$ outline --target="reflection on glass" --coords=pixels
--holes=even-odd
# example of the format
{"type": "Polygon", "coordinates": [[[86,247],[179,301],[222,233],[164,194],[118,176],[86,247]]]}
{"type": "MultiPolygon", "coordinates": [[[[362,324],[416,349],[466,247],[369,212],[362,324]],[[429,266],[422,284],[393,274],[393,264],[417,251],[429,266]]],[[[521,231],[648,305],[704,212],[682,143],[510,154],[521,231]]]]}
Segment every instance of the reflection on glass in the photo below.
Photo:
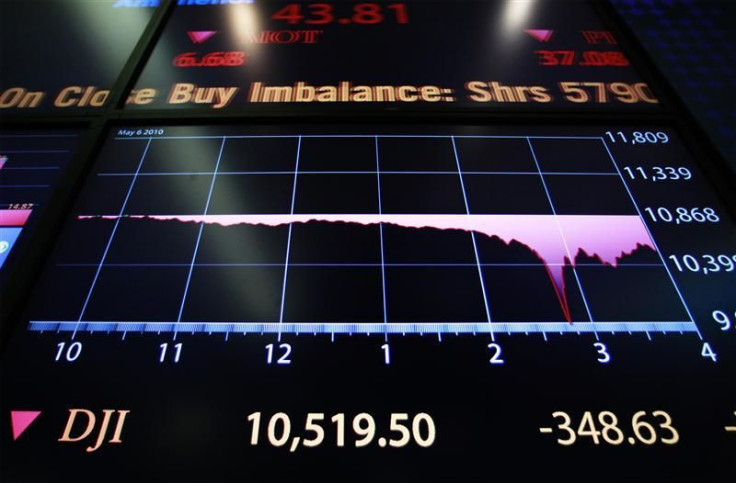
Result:
{"type": "Polygon", "coordinates": [[[537,5],[537,0],[506,0],[503,7],[502,24],[501,26],[505,37],[509,37],[515,35],[521,29],[526,28],[525,26],[537,5]]]}

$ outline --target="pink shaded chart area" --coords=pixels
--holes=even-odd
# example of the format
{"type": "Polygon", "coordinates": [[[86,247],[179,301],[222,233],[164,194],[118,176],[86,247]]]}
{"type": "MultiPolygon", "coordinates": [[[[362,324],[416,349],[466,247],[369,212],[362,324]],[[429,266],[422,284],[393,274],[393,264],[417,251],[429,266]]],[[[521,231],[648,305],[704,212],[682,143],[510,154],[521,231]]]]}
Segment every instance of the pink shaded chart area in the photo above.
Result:
{"type": "MultiPolygon", "coordinates": [[[[446,215],[424,214],[290,214],[268,215],[124,215],[123,218],[213,224],[224,226],[249,225],[277,226],[318,222],[359,224],[365,226],[382,224],[417,229],[459,230],[481,234],[490,238],[496,237],[508,245],[515,241],[529,248],[545,266],[558,300],[567,320],[571,321],[570,309],[565,291],[564,269],[566,265],[575,266],[577,255],[583,254],[596,258],[604,265],[616,267],[621,259],[641,247],[656,248],[639,216],[541,215],[468,215],[452,214],[446,215]]],[[[118,219],[118,216],[79,216],[79,219],[118,219]]]]}

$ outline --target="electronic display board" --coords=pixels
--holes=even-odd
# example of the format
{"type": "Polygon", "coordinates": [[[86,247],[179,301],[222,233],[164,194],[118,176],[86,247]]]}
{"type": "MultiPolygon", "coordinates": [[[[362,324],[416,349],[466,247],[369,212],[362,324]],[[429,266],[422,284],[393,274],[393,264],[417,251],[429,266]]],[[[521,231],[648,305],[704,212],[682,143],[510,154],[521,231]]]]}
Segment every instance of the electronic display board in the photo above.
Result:
{"type": "Polygon", "coordinates": [[[732,211],[722,204],[675,129],[663,125],[507,126],[357,124],[338,126],[164,126],[115,128],[104,143],[30,302],[24,325],[6,352],[3,398],[2,462],[3,481],[728,481],[735,472],[736,426],[736,230],[732,211]]]}
{"type": "Polygon", "coordinates": [[[4,284],[11,265],[21,266],[23,262],[23,243],[33,232],[43,211],[51,200],[56,185],[60,182],[65,170],[72,160],[81,133],[73,130],[33,131],[0,130],[0,282],[0,286],[4,284]]]}
{"type": "Polygon", "coordinates": [[[152,15],[154,9],[147,6],[134,9],[122,8],[117,0],[1,0],[0,5],[0,57],[2,64],[0,71],[0,115],[40,112],[78,113],[98,109],[104,106],[111,89],[152,15]]]}
{"type": "Polygon", "coordinates": [[[660,100],[635,70],[613,33],[607,30],[587,2],[520,0],[489,1],[321,2],[276,2],[233,0],[179,0],[128,101],[129,109],[267,109],[281,106],[342,109],[347,105],[391,109],[544,109],[658,111],[660,100]]]}

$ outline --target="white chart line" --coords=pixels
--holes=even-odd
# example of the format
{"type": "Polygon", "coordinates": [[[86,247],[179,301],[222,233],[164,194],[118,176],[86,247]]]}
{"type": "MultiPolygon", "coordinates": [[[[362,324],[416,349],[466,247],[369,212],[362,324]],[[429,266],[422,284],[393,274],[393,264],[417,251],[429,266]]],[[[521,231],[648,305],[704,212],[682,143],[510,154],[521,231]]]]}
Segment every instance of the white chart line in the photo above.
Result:
{"type": "MultiPolygon", "coordinates": [[[[116,221],[98,266],[93,280],[86,297],[78,319],[77,324],[80,324],[85,314],[94,289],[107,256],[111,245],[117,231],[121,218],[118,218],[116,221]]],[[[132,191],[138,177],[134,177],[129,186],[126,196],[119,212],[119,216],[123,215],[132,191]]],[[[140,172],[142,166],[151,143],[151,138],[148,138],[148,141],[138,164],[136,172],[140,172]]],[[[76,335],[76,327],[72,335],[72,340],[76,335]]]]}
{"type": "MultiPolygon", "coordinates": [[[[386,266],[384,248],[383,224],[379,224],[381,260],[382,288],[383,315],[384,319],[384,323],[388,323],[386,292],[386,279],[385,270],[386,266]]],[[[378,141],[378,135],[375,138],[376,166],[377,185],[378,193],[378,203],[379,215],[382,214],[381,185],[380,182],[380,161],[378,141]]],[[[384,330],[384,340],[388,342],[388,332],[384,330]]]]}
{"type": "MultiPolygon", "coordinates": [[[[204,222],[200,223],[198,234],[189,269],[184,291],[181,302],[177,321],[181,322],[182,316],[187,299],[192,276],[205,224],[204,222]]],[[[210,185],[207,199],[204,210],[204,217],[208,213],[214,188],[217,178],[217,173],[220,163],[226,140],[227,139],[223,138],[221,144],[214,172],[210,185]]],[[[174,340],[176,337],[176,330],[174,334],[174,340]]]]}
{"type": "MultiPolygon", "coordinates": [[[[225,138],[230,139],[261,139],[316,138],[373,138],[377,136],[384,138],[444,138],[449,137],[445,134],[433,135],[402,134],[398,135],[376,134],[360,134],[338,135],[323,134],[307,135],[298,135],[226,135],[225,138]]],[[[599,140],[600,136],[546,136],[524,135],[456,135],[455,138],[462,139],[524,139],[528,138],[537,139],[565,139],[588,140],[599,140]]],[[[156,139],[170,139],[174,140],[191,139],[219,139],[224,136],[156,136],[156,139]]],[[[148,139],[145,137],[116,137],[112,139],[122,141],[148,139]]]]}
{"type": "MultiPolygon", "coordinates": [[[[484,307],[486,312],[488,324],[492,324],[492,319],[482,269],[476,241],[475,232],[471,232],[471,236],[480,284],[484,301],[484,307]]],[[[461,186],[466,213],[470,218],[471,214],[470,211],[461,168],[455,140],[455,137],[450,137],[457,167],[457,172],[461,186]]],[[[495,342],[495,333],[491,330],[492,341],[495,342]]]]}
{"type": "MultiPolygon", "coordinates": [[[[284,266],[284,272],[279,320],[279,327],[283,323],[284,315],[287,281],[292,231],[292,224],[289,224],[287,243],[287,247],[284,266]]],[[[294,172],[294,178],[292,192],[292,196],[290,212],[293,216],[295,204],[297,184],[301,145],[302,138],[300,135],[298,139],[295,167],[294,172]]],[[[278,340],[281,341],[281,332],[279,331],[278,336],[278,340]]]]}

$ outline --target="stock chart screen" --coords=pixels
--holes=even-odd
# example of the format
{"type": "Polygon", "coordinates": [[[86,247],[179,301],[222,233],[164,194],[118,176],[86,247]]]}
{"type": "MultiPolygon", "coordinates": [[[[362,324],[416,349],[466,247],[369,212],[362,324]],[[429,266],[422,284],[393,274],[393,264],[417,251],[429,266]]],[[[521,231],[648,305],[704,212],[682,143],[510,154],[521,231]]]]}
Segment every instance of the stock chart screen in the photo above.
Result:
{"type": "Polygon", "coordinates": [[[77,113],[98,110],[105,105],[111,89],[153,13],[150,3],[137,9],[121,8],[121,2],[114,0],[0,0],[0,57],[3,67],[0,71],[0,114],[18,114],[40,112],[77,113]]]}
{"type": "Polygon", "coordinates": [[[114,127],[99,153],[6,354],[2,405],[11,422],[3,428],[2,470],[5,481],[731,481],[736,443],[736,231],[732,212],[723,205],[675,129],[663,125],[451,126],[365,125],[114,127]]]}
{"type": "Polygon", "coordinates": [[[40,131],[0,130],[0,287],[4,284],[7,277],[9,265],[22,267],[24,251],[22,247],[30,237],[38,223],[42,213],[51,201],[56,186],[62,178],[67,167],[72,161],[75,149],[79,141],[80,132],[72,130],[40,131]]]}
{"type": "Polygon", "coordinates": [[[128,109],[203,109],[218,110],[290,108],[371,107],[385,109],[490,109],[659,110],[659,99],[638,74],[614,34],[605,27],[587,2],[576,0],[548,2],[534,0],[476,1],[337,2],[179,1],[127,102],[128,109]]]}

